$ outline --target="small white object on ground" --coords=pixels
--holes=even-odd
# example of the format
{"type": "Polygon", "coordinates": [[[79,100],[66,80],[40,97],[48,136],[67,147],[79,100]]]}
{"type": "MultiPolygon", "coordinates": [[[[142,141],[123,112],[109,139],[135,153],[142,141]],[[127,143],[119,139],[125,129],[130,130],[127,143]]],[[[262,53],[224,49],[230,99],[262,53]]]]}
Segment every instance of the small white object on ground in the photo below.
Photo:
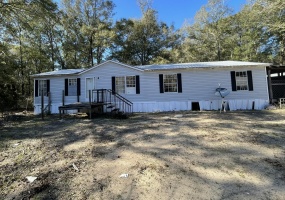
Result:
{"type": "Polygon", "coordinates": [[[128,174],[122,174],[118,177],[122,178],[126,178],[130,175],[128,174]]]}
{"type": "Polygon", "coordinates": [[[178,114],[178,115],[173,116],[176,118],[182,118],[184,116],[182,114],[178,114]]]}
{"type": "Polygon", "coordinates": [[[75,164],[73,163],[72,165],[75,170],[78,171],[79,171],[79,170],[75,164]]]}
{"type": "Polygon", "coordinates": [[[15,145],[14,143],[14,146],[18,146],[19,144],[20,143],[16,143],[15,145]]]}
{"type": "Polygon", "coordinates": [[[27,176],[26,178],[30,184],[31,183],[34,182],[37,178],[38,177],[31,176],[27,176]]]}

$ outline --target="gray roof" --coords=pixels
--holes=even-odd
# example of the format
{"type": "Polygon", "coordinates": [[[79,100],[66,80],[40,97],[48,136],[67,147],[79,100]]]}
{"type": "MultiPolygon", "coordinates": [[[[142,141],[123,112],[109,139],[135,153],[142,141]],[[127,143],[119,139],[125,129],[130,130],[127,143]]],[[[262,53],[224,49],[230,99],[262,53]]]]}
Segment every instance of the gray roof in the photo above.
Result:
{"type": "Polygon", "coordinates": [[[165,70],[180,69],[199,68],[209,68],[228,67],[232,67],[251,66],[269,66],[272,64],[268,63],[249,62],[237,61],[215,61],[213,62],[205,62],[189,63],[169,64],[154,65],[150,65],[134,66],[136,67],[143,70],[147,71],[158,70],[165,70]]]}
{"type": "MultiPolygon", "coordinates": [[[[228,67],[232,67],[253,66],[269,66],[272,64],[268,63],[249,62],[237,61],[215,61],[213,62],[205,62],[189,63],[169,64],[153,65],[131,66],[123,64],[122,65],[130,67],[136,69],[144,71],[163,70],[187,69],[196,68],[211,68],[228,67]]],[[[99,66],[105,64],[103,63],[101,64],[89,69],[67,69],[48,72],[41,73],[32,75],[32,77],[36,77],[55,76],[74,75],[78,75],[84,72],[85,71],[87,72],[92,69],[99,66]]],[[[108,61],[104,63],[110,62],[114,62],[112,61],[108,61]]],[[[122,63],[117,63],[120,64],[122,63]]]]}
{"type": "Polygon", "coordinates": [[[41,73],[32,75],[32,77],[50,76],[55,76],[70,75],[76,75],[85,70],[86,69],[65,69],[63,70],[59,70],[48,72],[41,73]]]}

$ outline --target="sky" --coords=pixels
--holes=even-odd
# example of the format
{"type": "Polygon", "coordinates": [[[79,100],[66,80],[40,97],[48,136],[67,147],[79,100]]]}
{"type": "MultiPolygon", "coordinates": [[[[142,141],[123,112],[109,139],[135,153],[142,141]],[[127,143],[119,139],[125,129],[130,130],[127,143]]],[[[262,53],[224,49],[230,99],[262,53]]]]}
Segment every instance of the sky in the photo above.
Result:
{"type": "MultiPolygon", "coordinates": [[[[164,22],[169,26],[173,24],[175,28],[180,29],[186,19],[189,23],[192,19],[192,22],[196,13],[203,5],[207,4],[207,0],[153,0],[152,7],[158,12],[158,16],[159,20],[164,22]]],[[[115,13],[114,20],[118,20],[121,18],[134,18],[138,19],[142,15],[136,0],[113,0],[116,6],[114,10],[115,13]]],[[[246,2],[246,0],[227,0],[228,4],[236,13],[240,10],[246,2]]]]}

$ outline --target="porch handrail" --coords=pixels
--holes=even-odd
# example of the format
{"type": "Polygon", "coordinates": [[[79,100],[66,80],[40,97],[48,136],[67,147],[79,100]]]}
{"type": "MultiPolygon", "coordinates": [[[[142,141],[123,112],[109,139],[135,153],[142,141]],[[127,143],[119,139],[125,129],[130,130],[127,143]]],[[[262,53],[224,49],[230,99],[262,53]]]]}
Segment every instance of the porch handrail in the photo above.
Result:
{"type": "Polygon", "coordinates": [[[123,112],[128,113],[132,113],[133,111],[133,103],[124,97],[114,91],[110,89],[96,89],[92,90],[92,99],[94,102],[97,96],[97,102],[106,103],[114,103],[116,107],[122,109],[123,112]],[[95,98],[94,100],[93,96],[94,98],[94,93],[96,93],[95,98]],[[101,97],[100,95],[101,93],[101,97]],[[124,104],[121,104],[122,103],[124,104]]]}

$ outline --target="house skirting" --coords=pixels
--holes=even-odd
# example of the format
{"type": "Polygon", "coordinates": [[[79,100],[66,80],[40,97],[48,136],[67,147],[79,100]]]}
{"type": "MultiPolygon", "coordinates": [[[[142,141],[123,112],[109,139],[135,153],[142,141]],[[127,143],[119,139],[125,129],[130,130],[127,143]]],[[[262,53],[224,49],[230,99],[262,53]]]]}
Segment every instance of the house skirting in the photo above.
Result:
{"type": "MultiPolygon", "coordinates": [[[[202,101],[188,100],[186,101],[180,101],[158,102],[133,102],[133,112],[157,112],[172,111],[193,110],[192,106],[195,104],[198,105],[200,110],[220,110],[222,101],[220,100],[204,100],[202,101]]],[[[269,102],[268,100],[260,99],[248,99],[230,100],[224,99],[224,106],[228,109],[232,111],[239,110],[261,110],[265,109],[269,102]]],[[[50,107],[50,112],[54,114],[60,113],[58,107],[63,105],[60,103],[58,104],[52,104],[50,107]]],[[[35,104],[34,110],[34,114],[41,114],[41,104],[35,104]]],[[[78,110],[68,110],[67,113],[76,113],[78,110]]],[[[44,107],[47,112],[47,103],[44,107]]]]}
{"type": "MultiPolygon", "coordinates": [[[[193,103],[197,103],[199,106],[200,111],[205,110],[218,110],[221,108],[222,100],[211,100],[195,101],[189,100],[187,101],[181,101],[159,102],[134,102],[133,104],[133,108],[134,112],[153,112],[174,111],[187,110],[191,110],[195,109],[193,107],[192,109],[193,103]]],[[[268,100],[258,99],[252,99],[246,100],[248,99],[236,100],[226,100],[225,98],[224,102],[224,106],[230,110],[234,111],[235,110],[261,110],[265,109],[269,102],[268,100]]]]}

